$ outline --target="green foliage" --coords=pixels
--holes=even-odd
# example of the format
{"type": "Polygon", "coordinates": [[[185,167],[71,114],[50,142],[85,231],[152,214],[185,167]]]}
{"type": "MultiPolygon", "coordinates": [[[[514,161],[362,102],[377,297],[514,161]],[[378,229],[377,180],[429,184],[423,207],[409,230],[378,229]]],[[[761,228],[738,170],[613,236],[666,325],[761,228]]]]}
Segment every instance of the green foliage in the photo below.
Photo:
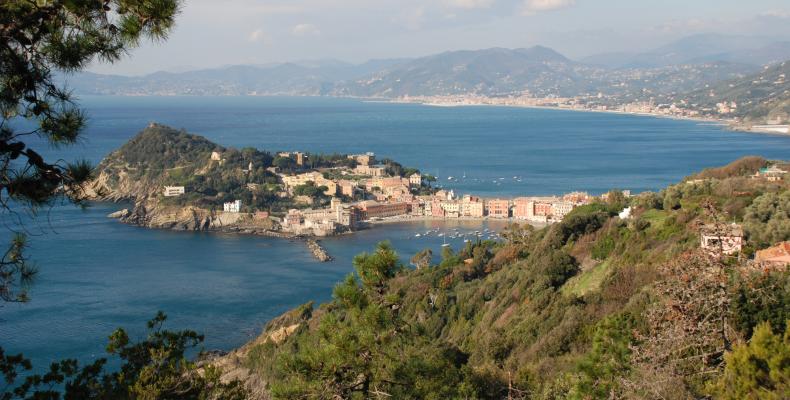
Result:
{"type": "Polygon", "coordinates": [[[634,320],[629,315],[617,315],[603,320],[596,325],[593,335],[591,350],[577,363],[578,379],[570,392],[569,399],[607,399],[617,397],[618,378],[627,374],[630,368],[631,345],[633,341],[633,335],[631,331],[634,326],[634,320]]]}
{"type": "Polygon", "coordinates": [[[0,369],[8,386],[0,396],[2,400],[23,399],[83,399],[218,399],[241,400],[247,398],[248,394],[239,380],[224,384],[220,380],[220,371],[213,366],[204,366],[201,371],[196,365],[185,358],[186,351],[195,347],[203,341],[203,336],[193,331],[170,331],[161,329],[167,317],[161,312],[148,323],[149,334],[146,339],[135,343],[122,328],[117,330],[110,336],[107,352],[118,357],[122,365],[118,372],[104,372],[107,359],[100,359],[89,365],[80,367],[76,360],[67,360],[51,364],[49,371],[42,375],[30,375],[16,387],[12,387],[22,371],[31,371],[32,364],[21,355],[5,355],[0,348],[0,369]]]}
{"type": "Polygon", "coordinates": [[[751,205],[746,208],[744,218],[744,228],[750,241],[754,242],[758,247],[768,247],[780,241],[790,240],[790,191],[786,190],[779,193],[773,192],[766,193],[756,198],[751,205]]]}
{"type": "Polygon", "coordinates": [[[785,330],[784,335],[772,333],[770,323],[764,322],[757,326],[749,343],[736,345],[733,350],[725,355],[725,368],[723,374],[712,386],[712,393],[718,398],[726,400],[757,399],[773,400],[786,399],[790,389],[790,330],[785,330]]]}
{"type": "Polygon", "coordinates": [[[752,336],[754,328],[761,322],[768,322],[773,327],[782,332],[786,329],[785,322],[790,319],[790,271],[773,271],[765,274],[756,272],[745,276],[739,276],[735,285],[735,289],[732,297],[734,325],[748,338],[752,336]]]}
{"type": "Polygon", "coordinates": [[[28,246],[26,236],[22,234],[15,234],[9,247],[0,260],[0,300],[7,302],[27,302],[29,299],[27,292],[28,288],[36,274],[37,270],[30,262],[25,254],[25,250],[28,246]]]}
{"type": "Polygon", "coordinates": [[[55,71],[73,72],[81,70],[93,60],[115,61],[145,38],[163,39],[172,27],[180,3],[176,0],[139,1],[117,0],[101,2],[62,1],[3,1],[0,5],[0,112],[2,119],[0,126],[0,201],[5,208],[10,199],[34,207],[47,203],[57,194],[63,194],[75,201],[81,201],[80,184],[91,177],[82,166],[58,162],[49,163],[20,139],[30,135],[37,135],[55,146],[74,144],[81,139],[86,119],[68,91],[57,86],[52,78],[55,71]],[[9,122],[20,119],[27,120],[37,127],[27,130],[16,131],[9,122]]]}
{"type": "Polygon", "coordinates": [[[293,189],[293,194],[297,196],[305,196],[316,199],[322,199],[327,197],[324,192],[328,189],[326,186],[316,186],[311,180],[305,184],[297,186],[293,189]]]}
{"type": "Polygon", "coordinates": [[[387,281],[404,268],[400,263],[397,255],[389,242],[383,242],[378,244],[376,251],[372,254],[363,253],[354,257],[353,264],[364,288],[374,290],[379,293],[382,292],[387,281]]]}
{"type": "Polygon", "coordinates": [[[380,243],[375,253],[358,255],[354,261],[359,281],[352,275],[335,288],[334,299],[330,309],[322,315],[314,331],[303,331],[285,344],[286,348],[275,357],[277,367],[269,371],[276,378],[271,387],[274,398],[336,398],[363,399],[381,395],[396,398],[427,398],[438,399],[461,396],[473,396],[474,392],[469,385],[462,384],[469,371],[465,368],[466,356],[454,348],[444,345],[433,345],[406,324],[401,317],[399,304],[403,300],[396,294],[382,296],[383,290],[401,269],[397,256],[387,243],[380,243]]]}
{"type": "Polygon", "coordinates": [[[725,166],[717,168],[708,168],[697,174],[692,176],[692,179],[723,179],[736,177],[753,175],[762,168],[766,167],[768,163],[764,158],[755,156],[748,156],[739,159],[725,166]]]}

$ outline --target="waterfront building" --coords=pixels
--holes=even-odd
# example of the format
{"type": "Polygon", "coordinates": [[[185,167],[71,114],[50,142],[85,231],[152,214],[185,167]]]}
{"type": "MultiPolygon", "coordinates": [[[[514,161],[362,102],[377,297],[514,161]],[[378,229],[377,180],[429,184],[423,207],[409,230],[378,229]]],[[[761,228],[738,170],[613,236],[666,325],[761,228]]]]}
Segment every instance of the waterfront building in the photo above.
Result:
{"type": "Polygon", "coordinates": [[[552,202],[547,200],[536,200],[533,204],[533,216],[542,217],[548,217],[552,216],[552,202]]]}
{"type": "Polygon", "coordinates": [[[290,209],[284,219],[285,225],[293,227],[293,226],[297,226],[302,224],[304,220],[302,213],[296,209],[290,209]]]}
{"type": "Polygon", "coordinates": [[[164,186],[163,193],[164,197],[172,197],[179,196],[185,194],[185,187],[183,186],[164,186]]]}
{"type": "Polygon", "coordinates": [[[534,203],[531,198],[521,197],[514,199],[513,204],[513,217],[517,219],[524,220],[531,220],[534,216],[534,203]]]}
{"type": "Polygon", "coordinates": [[[465,195],[461,201],[461,208],[460,212],[461,216],[468,217],[474,217],[476,218],[483,217],[485,213],[484,204],[479,197],[469,195],[465,195]]]}
{"type": "Polygon", "coordinates": [[[254,218],[258,220],[262,220],[267,219],[269,218],[270,214],[268,211],[256,211],[254,215],[254,218]]]}
{"type": "Polygon", "coordinates": [[[360,211],[355,207],[347,205],[343,205],[336,210],[336,219],[339,224],[347,227],[351,229],[355,229],[357,227],[358,221],[362,219],[360,215],[360,211]]]}
{"type": "Polygon", "coordinates": [[[430,215],[434,217],[445,217],[445,214],[444,209],[442,206],[442,201],[437,199],[436,199],[431,202],[431,204],[430,209],[431,213],[430,215]]]}
{"type": "Polygon", "coordinates": [[[236,201],[229,202],[225,202],[223,205],[223,211],[226,212],[235,213],[239,213],[242,205],[241,200],[234,200],[236,201]]]}
{"type": "Polygon", "coordinates": [[[488,216],[492,218],[510,218],[510,201],[505,199],[494,199],[486,201],[486,207],[488,216]]]}
{"type": "Polygon", "coordinates": [[[358,203],[357,207],[362,211],[363,219],[368,220],[374,218],[385,218],[408,214],[408,204],[406,203],[395,202],[389,203],[382,202],[382,203],[375,201],[369,200],[358,203]]]}
{"type": "Polygon", "coordinates": [[[441,208],[444,210],[444,216],[451,218],[458,218],[461,214],[461,204],[456,201],[445,201],[440,203],[441,208]]]}

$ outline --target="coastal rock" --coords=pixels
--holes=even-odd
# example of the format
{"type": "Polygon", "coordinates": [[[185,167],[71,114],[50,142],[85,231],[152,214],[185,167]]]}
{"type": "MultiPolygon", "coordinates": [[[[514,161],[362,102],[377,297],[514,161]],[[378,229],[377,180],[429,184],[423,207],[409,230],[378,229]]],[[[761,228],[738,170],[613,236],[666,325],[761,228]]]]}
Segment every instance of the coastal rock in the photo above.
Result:
{"type": "Polygon", "coordinates": [[[124,208],[124,209],[111,213],[107,215],[108,218],[119,219],[120,219],[124,218],[128,216],[130,212],[127,208],[124,208]]]}

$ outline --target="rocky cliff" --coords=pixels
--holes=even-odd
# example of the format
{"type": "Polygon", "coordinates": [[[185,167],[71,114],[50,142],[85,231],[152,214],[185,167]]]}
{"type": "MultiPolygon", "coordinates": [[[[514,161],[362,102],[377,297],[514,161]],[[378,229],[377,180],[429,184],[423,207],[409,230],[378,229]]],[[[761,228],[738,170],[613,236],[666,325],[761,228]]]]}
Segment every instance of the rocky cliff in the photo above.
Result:
{"type": "Polygon", "coordinates": [[[166,206],[154,200],[138,201],[129,213],[119,218],[122,222],[152,228],[182,230],[217,230],[236,225],[244,220],[252,221],[248,214],[216,212],[192,206],[166,206]]]}

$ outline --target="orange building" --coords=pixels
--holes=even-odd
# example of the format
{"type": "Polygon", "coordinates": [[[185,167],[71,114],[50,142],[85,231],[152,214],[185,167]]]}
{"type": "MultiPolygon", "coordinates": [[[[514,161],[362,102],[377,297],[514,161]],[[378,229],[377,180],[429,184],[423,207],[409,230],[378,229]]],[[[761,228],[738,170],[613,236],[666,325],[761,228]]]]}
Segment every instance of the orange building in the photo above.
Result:
{"type": "Polygon", "coordinates": [[[775,268],[787,267],[790,263],[790,242],[786,241],[776,244],[775,246],[762,250],[756,252],[755,259],[755,263],[761,266],[775,268]]]}
{"type": "Polygon", "coordinates": [[[362,212],[363,218],[368,220],[374,218],[384,218],[407,214],[409,211],[409,205],[406,203],[381,203],[374,201],[365,201],[357,204],[357,206],[360,210],[362,212]]]}

